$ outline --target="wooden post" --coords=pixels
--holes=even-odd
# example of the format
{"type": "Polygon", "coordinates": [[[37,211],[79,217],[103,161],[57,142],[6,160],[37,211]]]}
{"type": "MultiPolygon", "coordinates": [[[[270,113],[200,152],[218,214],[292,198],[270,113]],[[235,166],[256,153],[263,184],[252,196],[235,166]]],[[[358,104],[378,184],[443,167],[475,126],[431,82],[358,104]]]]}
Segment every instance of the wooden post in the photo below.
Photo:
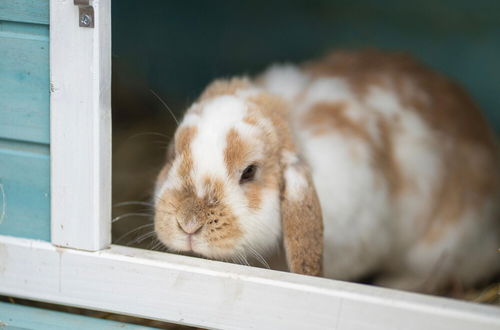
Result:
{"type": "Polygon", "coordinates": [[[110,0],[93,1],[94,16],[94,28],[79,27],[79,8],[71,1],[50,0],[50,49],[51,103],[51,242],[56,245],[86,250],[99,250],[105,248],[110,244],[111,232],[111,115],[110,104],[111,82],[111,17],[110,0]]]}

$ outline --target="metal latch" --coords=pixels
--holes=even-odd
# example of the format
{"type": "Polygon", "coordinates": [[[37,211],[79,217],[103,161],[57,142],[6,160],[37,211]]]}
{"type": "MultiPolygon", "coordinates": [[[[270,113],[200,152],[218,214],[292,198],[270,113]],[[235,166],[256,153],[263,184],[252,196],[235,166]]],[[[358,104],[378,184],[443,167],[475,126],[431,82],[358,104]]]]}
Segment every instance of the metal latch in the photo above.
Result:
{"type": "Polygon", "coordinates": [[[74,5],[78,6],[79,10],[79,26],[81,27],[94,28],[94,9],[90,4],[90,0],[74,0],[74,5]]]}

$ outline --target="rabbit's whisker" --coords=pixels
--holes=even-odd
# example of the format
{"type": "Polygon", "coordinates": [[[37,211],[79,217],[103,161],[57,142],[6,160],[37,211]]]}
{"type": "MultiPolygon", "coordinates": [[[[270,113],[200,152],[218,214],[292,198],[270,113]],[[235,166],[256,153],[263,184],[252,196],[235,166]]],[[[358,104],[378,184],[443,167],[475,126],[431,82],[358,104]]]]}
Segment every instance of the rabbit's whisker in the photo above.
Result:
{"type": "Polygon", "coordinates": [[[140,205],[149,206],[153,206],[153,204],[148,202],[140,201],[123,201],[125,202],[120,202],[113,205],[113,207],[118,207],[130,205],[140,205]]]}
{"type": "Polygon", "coordinates": [[[153,215],[149,213],[127,213],[116,217],[112,219],[112,223],[113,223],[122,219],[129,217],[135,216],[150,217],[153,215]]]}
{"type": "Polygon", "coordinates": [[[247,247],[252,255],[253,255],[255,259],[259,262],[265,267],[268,269],[270,269],[270,267],[269,265],[263,256],[252,247],[251,246],[247,246],[247,247]]]}
{"type": "Polygon", "coordinates": [[[154,225],[153,223],[149,223],[149,224],[142,225],[136,228],[129,231],[123,235],[118,238],[114,243],[116,244],[118,243],[126,237],[130,235],[131,234],[143,229],[154,225]]]}
{"type": "Polygon", "coordinates": [[[179,123],[179,122],[176,117],[174,113],[163,99],[156,93],[152,90],[149,91],[163,104],[163,105],[168,111],[176,123],[178,127],[179,123]]]}
{"type": "Polygon", "coordinates": [[[171,139],[171,136],[166,135],[158,132],[140,132],[142,133],[137,133],[132,135],[125,140],[125,142],[129,142],[128,141],[138,137],[149,135],[155,136],[159,136],[163,137],[167,139],[167,141],[171,139]]]}
{"type": "Polygon", "coordinates": [[[151,237],[155,235],[155,231],[153,230],[151,231],[146,233],[140,236],[133,240],[126,243],[127,246],[136,244],[141,243],[146,239],[151,237]]]}

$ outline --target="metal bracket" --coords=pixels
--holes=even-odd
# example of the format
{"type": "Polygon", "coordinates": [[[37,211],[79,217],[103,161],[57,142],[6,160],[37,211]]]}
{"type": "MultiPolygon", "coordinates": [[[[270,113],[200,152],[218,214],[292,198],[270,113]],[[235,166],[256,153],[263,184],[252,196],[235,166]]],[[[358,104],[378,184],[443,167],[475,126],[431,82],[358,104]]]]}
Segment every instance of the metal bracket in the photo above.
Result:
{"type": "Polygon", "coordinates": [[[90,28],[94,28],[94,9],[90,4],[90,0],[74,0],[74,5],[78,6],[79,10],[79,26],[82,27],[90,28]]]}

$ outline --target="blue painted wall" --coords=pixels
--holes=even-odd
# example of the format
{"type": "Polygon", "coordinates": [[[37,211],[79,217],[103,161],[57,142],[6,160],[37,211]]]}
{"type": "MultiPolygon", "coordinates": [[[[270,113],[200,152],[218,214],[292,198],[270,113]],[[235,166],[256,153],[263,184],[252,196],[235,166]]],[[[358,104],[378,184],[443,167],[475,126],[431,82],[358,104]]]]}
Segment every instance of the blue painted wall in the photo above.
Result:
{"type": "MultiPolygon", "coordinates": [[[[148,93],[148,88],[154,88],[172,104],[181,106],[194,98],[207,83],[216,77],[255,72],[275,61],[298,61],[320,55],[330,49],[369,47],[404,50],[410,52],[434,68],[455,78],[465,86],[479,103],[496,129],[500,131],[500,12],[500,0],[428,0],[412,1],[390,0],[329,0],[301,1],[265,0],[243,1],[219,0],[215,2],[196,0],[177,1],[173,0],[120,0],[113,2],[113,47],[114,81],[127,91],[125,96],[117,88],[114,93],[127,101],[131,93],[148,93]]],[[[123,109],[128,106],[116,99],[114,104],[123,109]]]]}
{"type": "Polygon", "coordinates": [[[49,0],[0,0],[0,234],[46,240],[50,240],[50,185],[49,108],[49,0]]]}
{"type": "Polygon", "coordinates": [[[9,303],[0,302],[0,329],[13,330],[26,330],[30,329],[35,330],[85,330],[89,329],[110,330],[116,329],[131,330],[139,330],[154,329],[149,327],[103,319],[55,311],[9,303]]]}

